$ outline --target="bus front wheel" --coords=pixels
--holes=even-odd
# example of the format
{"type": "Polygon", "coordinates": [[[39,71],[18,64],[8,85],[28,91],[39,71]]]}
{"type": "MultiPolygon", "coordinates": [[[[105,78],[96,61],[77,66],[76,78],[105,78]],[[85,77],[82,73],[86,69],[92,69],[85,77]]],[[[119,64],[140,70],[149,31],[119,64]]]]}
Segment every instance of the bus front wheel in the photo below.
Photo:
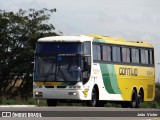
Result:
{"type": "Polygon", "coordinates": [[[56,106],[57,105],[57,101],[53,99],[47,99],[47,104],[49,107],[56,106]]]}
{"type": "Polygon", "coordinates": [[[98,94],[98,90],[94,87],[92,91],[91,98],[92,99],[86,102],[87,106],[97,107],[98,105],[98,98],[99,100],[98,94]]]}
{"type": "Polygon", "coordinates": [[[87,106],[98,107],[103,107],[104,105],[104,103],[103,102],[99,100],[99,92],[97,87],[94,87],[92,91],[92,93],[91,100],[89,101],[87,101],[87,106]]]}

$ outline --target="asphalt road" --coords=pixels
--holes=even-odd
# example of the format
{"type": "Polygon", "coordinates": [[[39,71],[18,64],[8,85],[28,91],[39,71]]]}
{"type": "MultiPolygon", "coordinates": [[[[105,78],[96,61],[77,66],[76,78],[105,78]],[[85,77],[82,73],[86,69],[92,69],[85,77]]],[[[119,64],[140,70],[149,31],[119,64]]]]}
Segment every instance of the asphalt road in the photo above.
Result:
{"type": "Polygon", "coordinates": [[[113,108],[107,107],[109,108],[103,107],[68,107],[62,106],[64,107],[0,107],[0,120],[17,120],[17,116],[19,118],[25,120],[29,119],[34,120],[45,120],[43,119],[52,120],[74,120],[76,117],[76,120],[160,120],[160,109],[141,109],[121,108],[113,108]],[[22,118],[19,117],[24,117],[22,118]]]}

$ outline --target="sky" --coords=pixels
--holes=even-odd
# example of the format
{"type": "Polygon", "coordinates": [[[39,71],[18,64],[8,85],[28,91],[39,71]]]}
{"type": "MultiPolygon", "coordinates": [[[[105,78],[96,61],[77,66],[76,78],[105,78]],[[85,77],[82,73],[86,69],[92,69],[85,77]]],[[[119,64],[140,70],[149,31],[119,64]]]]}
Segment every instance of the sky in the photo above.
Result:
{"type": "Polygon", "coordinates": [[[8,11],[17,11],[21,8],[26,10],[30,8],[40,9],[45,8],[51,9],[52,8],[56,8],[57,12],[53,14],[50,21],[55,27],[57,32],[61,31],[65,35],[70,35],[93,34],[98,34],[107,36],[111,36],[123,38],[127,40],[146,41],[151,42],[155,48],[155,54],[156,76],[156,82],[160,77],[160,54],[159,56],[160,47],[160,0],[0,0],[0,9],[8,11]]]}

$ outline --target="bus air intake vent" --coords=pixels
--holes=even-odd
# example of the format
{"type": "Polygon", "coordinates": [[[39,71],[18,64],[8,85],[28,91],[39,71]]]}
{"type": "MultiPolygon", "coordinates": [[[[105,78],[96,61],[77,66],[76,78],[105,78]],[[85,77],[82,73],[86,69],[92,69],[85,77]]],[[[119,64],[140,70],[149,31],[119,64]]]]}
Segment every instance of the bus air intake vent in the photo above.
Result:
{"type": "Polygon", "coordinates": [[[148,85],[147,88],[147,98],[152,98],[153,96],[153,85],[148,85]]]}
{"type": "Polygon", "coordinates": [[[57,88],[66,88],[68,86],[57,86],[57,88]]]}
{"type": "Polygon", "coordinates": [[[45,88],[54,88],[54,86],[45,86],[45,88]]]}

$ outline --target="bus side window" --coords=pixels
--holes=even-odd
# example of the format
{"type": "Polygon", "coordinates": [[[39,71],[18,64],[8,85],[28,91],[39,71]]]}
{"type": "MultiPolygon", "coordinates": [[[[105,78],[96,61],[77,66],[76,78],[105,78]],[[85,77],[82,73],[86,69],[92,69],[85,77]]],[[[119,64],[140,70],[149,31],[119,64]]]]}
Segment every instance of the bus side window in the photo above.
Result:
{"type": "Polygon", "coordinates": [[[121,62],[121,56],[120,51],[120,47],[117,47],[113,46],[112,48],[112,52],[113,56],[112,54],[113,60],[113,62],[121,62]]]}
{"type": "Polygon", "coordinates": [[[127,48],[127,63],[130,63],[131,61],[131,49],[129,48],[127,48]]]}
{"type": "Polygon", "coordinates": [[[101,53],[101,49],[100,45],[93,45],[93,60],[101,60],[101,56],[102,58],[101,53]]]}
{"type": "Polygon", "coordinates": [[[82,75],[83,83],[86,83],[89,79],[90,74],[91,70],[91,68],[90,57],[82,57],[82,75]]]}
{"type": "Polygon", "coordinates": [[[103,55],[102,59],[103,57],[103,61],[111,61],[111,46],[107,46],[106,45],[102,46],[102,57],[103,55]]]}
{"type": "Polygon", "coordinates": [[[91,43],[89,42],[84,42],[83,50],[83,54],[88,55],[92,54],[91,53],[91,43]]]}
{"type": "Polygon", "coordinates": [[[89,60],[87,60],[87,57],[83,57],[83,71],[88,71],[89,73],[91,66],[90,68],[89,60]]]}
{"type": "Polygon", "coordinates": [[[139,53],[139,49],[135,48],[133,48],[131,49],[132,55],[132,63],[140,63],[140,62],[139,55],[140,57],[139,53]]]}
{"type": "Polygon", "coordinates": [[[145,50],[145,60],[146,62],[144,63],[149,64],[149,57],[148,53],[149,55],[148,50],[145,50]]]}
{"type": "Polygon", "coordinates": [[[151,65],[155,64],[154,63],[153,50],[149,50],[149,64],[151,65]]]}
{"type": "Polygon", "coordinates": [[[149,64],[149,55],[148,50],[142,49],[141,50],[141,63],[144,64],[149,64]]]}
{"type": "Polygon", "coordinates": [[[122,51],[122,62],[127,62],[127,48],[124,48],[123,46],[122,51]]]}

